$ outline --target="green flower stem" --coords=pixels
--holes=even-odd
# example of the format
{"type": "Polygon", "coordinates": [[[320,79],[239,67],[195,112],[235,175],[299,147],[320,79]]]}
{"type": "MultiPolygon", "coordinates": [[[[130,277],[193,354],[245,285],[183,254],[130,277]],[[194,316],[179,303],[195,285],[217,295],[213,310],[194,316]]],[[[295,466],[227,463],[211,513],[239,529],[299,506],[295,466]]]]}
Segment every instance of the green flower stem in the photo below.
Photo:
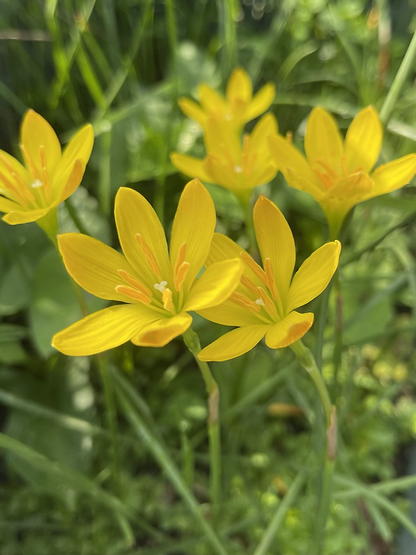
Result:
{"type": "Polygon", "coordinates": [[[319,506],[317,521],[314,553],[322,553],[324,544],[326,524],[330,508],[330,504],[332,491],[332,482],[336,455],[337,439],[337,431],[336,412],[335,407],[331,405],[330,398],[325,383],[314,358],[310,350],[299,340],[290,346],[291,347],[301,365],[308,373],[314,383],[320,398],[325,418],[326,428],[325,433],[326,447],[324,461],[322,484],[320,495],[319,506]]]}
{"type": "Polygon", "coordinates": [[[239,203],[242,208],[244,215],[244,221],[246,229],[249,245],[248,250],[251,255],[255,257],[257,253],[256,245],[257,245],[255,232],[253,220],[253,212],[251,200],[251,189],[247,190],[237,191],[235,190],[233,191],[239,203]]]}
{"type": "Polygon", "coordinates": [[[182,478],[181,474],[172,461],[169,456],[163,445],[147,426],[121,387],[117,383],[116,388],[116,392],[121,408],[136,434],[149,450],[164,472],[174,488],[183,499],[205,537],[210,543],[215,553],[221,555],[227,555],[227,553],[208,521],[203,516],[194,497],[182,478]]]}
{"type": "Polygon", "coordinates": [[[395,105],[406,80],[408,77],[410,72],[415,70],[416,56],[416,30],[411,41],[404,57],[397,73],[391,86],[380,112],[380,118],[384,126],[386,126],[391,117],[395,105]]]}
{"type": "Polygon", "coordinates": [[[208,394],[208,429],[210,448],[210,490],[211,500],[213,507],[213,514],[217,513],[221,497],[221,448],[220,437],[219,414],[219,391],[217,383],[214,378],[207,362],[199,361],[198,354],[201,350],[199,338],[197,334],[190,328],[183,334],[184,342],[194,357],[198,365],[204,379],[208,394]]]}

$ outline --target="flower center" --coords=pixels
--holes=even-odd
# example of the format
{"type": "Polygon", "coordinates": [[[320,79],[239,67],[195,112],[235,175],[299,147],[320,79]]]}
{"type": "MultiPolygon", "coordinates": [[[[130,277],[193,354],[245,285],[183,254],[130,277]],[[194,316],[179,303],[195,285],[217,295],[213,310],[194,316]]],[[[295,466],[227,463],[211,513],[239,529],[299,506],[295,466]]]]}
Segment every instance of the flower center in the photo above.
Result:
{"type": "Polygon", "coordinates": [[[162,293],[164,293],[165,289],[166,289],[167,281],[161,281],[160,283],[156,283],[154,284],[154,288],[162,293]]]}

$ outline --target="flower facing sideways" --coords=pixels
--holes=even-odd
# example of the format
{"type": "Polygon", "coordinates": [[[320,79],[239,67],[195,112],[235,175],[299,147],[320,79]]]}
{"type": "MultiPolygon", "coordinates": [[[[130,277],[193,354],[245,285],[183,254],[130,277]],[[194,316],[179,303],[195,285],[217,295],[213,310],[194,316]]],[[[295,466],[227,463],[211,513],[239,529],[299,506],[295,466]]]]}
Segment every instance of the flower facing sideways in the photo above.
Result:
{"type": "Polygon", "coordinates": [[[224,235],[215,234],[206,266],[234,257],[240,256],[244,263],[244,271],[239,286],[227,301],[217,307],[198,311],[205,318],[217,323],[238,328],[227,333],[202,350],[199,355],[200,359],[206,361],[222,361],[234,358],[251,350],[264,336],[267,346],[274,349],[286,347],[301,338],[311,327],[314,317],[313,313],[299,313],[295,309],[304,305],[320,294],[327,286],[337,267],[341,246],[338,241],[330,242],[317,249],[302,265],[292,279],[295,262],[295,245],[291,231],[283,215],[275,204],[262,195],[255,205],[253,217],[257,240],[263,264],[263,269],[244,251],[235,243],[224,235]]]}
{"type": "Polygon", "coordinates": [[[205,131],[208,118],[213,117],[220,120],[229,122],[233,129],[238,131],[248,122],[254,119],[266,111],[270,106],[273,101],[275,94],[275,86],[271,83],[266,84],[258,93],[253,96],[252,85],[251,81],[247,73],[242,68],[237,68],[233,72],[227,83],[226,94],[225,98],[209,86],[204,84],[200,85],[198,89],[200,104],[186,98],[180,98],[179,103],[180,107],[185,114],[192,119],[196,120],[205,131]]]}
{"type": "Polygon", "coordinates": [[[0,150],[0,211],[6,213],[3,219],[10,224],[18,224],[37,221],[46,216],[51,209],[55,208],[75,191],[81,182],[92,148],[94,139],[92,126],[88,124],[81,129],[72,139],[62,153],[60,144],[55,132],[46,120],[34,111],[30,109],[24,117],[21,129],[20,146],[25,164],[24,166],[13,157],[5,152],[0,150]]]}
{"type": "Polygon", "coordinates": [[[119,301],[124,304],[109,307],[88,316],[55,335],[52,343],[54,347],[65,354],[77,356],[96,354],[131,340],[135,345],[160,347],[187,330],[193,319],[187,312],[212,307],[225,301],[238,285],[243,269],[242,261],[238,258],[211,265],[200,278],[196,278],[208,255],[216,221],[214,204],[208,192],[197,179],[187,184],[181,196],[173,224],[169,255],[164,231],[154,210],[143,196],[131,189],[119,188],[115,203],[115,215],[117,228],[124,255],[95,239],[78,233],[65,234],[58,237],[59,247],[68,271],[77,283],[89,292],[103,299],[119,301]]]}
{"type": "Polygon", "coordinates": [[[233,191],[237,194],[242,191],[246,191],[270,181],[274,178],[278,170],[277,166],[273,160],[268,148],[268,135],[277,134],[278,129],[276,120],[272,114],[267,114],[260,119],[250,135],[245,133],[242,146],[238,134],[225,122],[212,118],[208,119],[204,140],[207,152],[207,156],[202,160],[177,153],[171,155],[172,163],[185,174],[191,177],[197,177],[206,182],[215,183],[233,191]]]}
{"type": "Polygon", "coordinates": [[[378,159],[382,142],[382,128],[377,112],[370,106],[359,112],[350,125],[344,141],[332,116],[322,108],[314,108],[307,122],[304,146],[305,146],[306,159],[298,150],[278,135],[269,138],[272,155],[290,186],[309,193],[319,202],[327,217],[332,237],[336,237],[342,222],[353,206],[360,202],[395,190],[402,187],[410,181],[416,172],[416,154],[411,154],[389,163],[381,165],[372,171],[378,159]]]}

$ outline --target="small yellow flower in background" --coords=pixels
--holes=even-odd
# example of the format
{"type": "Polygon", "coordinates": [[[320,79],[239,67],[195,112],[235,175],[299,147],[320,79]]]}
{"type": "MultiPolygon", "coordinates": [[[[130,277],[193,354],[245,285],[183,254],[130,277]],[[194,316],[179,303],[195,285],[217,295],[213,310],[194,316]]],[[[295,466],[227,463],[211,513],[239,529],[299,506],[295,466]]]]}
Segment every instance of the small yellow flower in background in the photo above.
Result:
{"type": "Polygon", "coordinates": [[[238,135],[227,123],[214,118],[208,118],[204,139],[207,152],[207,156],[203,160],[173,152],[171,158],[172,162],[181,172],[190,177],[197,177],[204,181],[220,185],[237,193],[243,190],[248,190],[273,180],[278,170],[277,166],[273,160],[268,147],[268,136],[278,132],[277,122],[273,114],[267,114],[260,119],[250,135],[245,133],[242,144],[238,135]]]}
{"type": "Polygon", "coordinates": [[[234,330],[227,333],[202,350],[199,355],[200,359],[206,361],[222,361],[234,358],[248,352],[265,336],[267,346],[273,349],[286,347],[301,338],[310,328],[314,319],[313,313],[298,313],[295,309],[306,304],[319,295],[327,286],[337,267],[341,246],[338,241],[330,242],[317,249],[302,265],[292,279],[295,262],[295,246],[292,233],[283,215],[274,203],[261,195],[254,208],[253,217],[257,240],[263,263],[262,269],[248,253],[226,236],[215,233],[209,256],[206,263],[209,269],[211,264],[239,256],[244,261],[244,272],[239,286],[226,302],[217,307],[198,311],[200,315],[211,321],[228,326],[239,326],[234,330]]]}
{"type": "Polygon", "coordinates": [[[200,104],[186,98],[179,99],[179,105],[183,112],[189,117],[197,121],[205,131],[209,117],[214,117],[223,121],[229,122],[232,128],[239,131],[246,123],[254,119],[265,112],[273,102],[275,95],[275,86],[271,83],[267,83],[253,98],[252,84],[249,76],[242,68],[236,68],[229,79],[227,86],[225,98],[216,91],[207,85],[201,84],[198,89],[200,104]]]}
{"type": "Polygon", "coordinates": [[[353,206],[365,200],[399,189],[409,182],[416,173],[416,154],[411,154],[386,164],[381,165],[373,171],[381,150],[383,131],[377,112],[370,106],[359,112],[352,122],[343,141],[335,119],[323,108],[315,108],[308,118],[304,143],[306,158],[293,146],[281,136],[275,135],[269,139],[272,155],[290,186],[309,193],[319,202],[327,217],[332,237],[336,237],[344,219],[353,206]]]}
{"type": "Polygon", "coordinates": [[[115,202],[115,218],[121,245],[124,255],[95,239],[78,233],[65,234],[58,237],[59,247],[68,272],[81,287],[98,297],[109,300],[119,301],[126,304],[109,307],[88,316],[55,335],[52,343],[55,348],[68,355],[78,356],[95,354],[120,345],[130,340],[136,345],[160,347],[187,330],[193,319],[187,312],[212,307],[225,301],[236,288],[243,270],[243,265],[240,259],[222,261],[209,267],[200,278],[196,278],[208,255],[216,222],[215,208],[209,193],[197,179],[187,184],[181,196],[173,224],[169,256],[164,230],[153,208],[142,195],[129,188],[119,188],[115,202]]]}
{"type": "Polygon", "coordinates": [[[56,207],[76,190],[81,181],[92,150],[94,138],[92,126],[88,124],[81,129],[68,144],[62,153],[60,143],[54,130],[45,119],[33,110],[29,110],[24,117],[21,129],[20,146],[24,161],[24,166],[13,157],[4,151],[0,151],[0,212],[6,212],[3,220],[12,225],[36,221],[46,216],[51,209],[56,207]]]}

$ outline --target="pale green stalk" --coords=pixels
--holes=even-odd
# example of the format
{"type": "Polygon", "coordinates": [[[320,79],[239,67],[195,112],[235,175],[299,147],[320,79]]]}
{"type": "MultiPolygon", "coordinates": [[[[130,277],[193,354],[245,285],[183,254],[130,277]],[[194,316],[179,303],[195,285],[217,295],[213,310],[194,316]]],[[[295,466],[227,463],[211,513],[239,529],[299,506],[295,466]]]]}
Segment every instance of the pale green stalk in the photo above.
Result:
{"type": "Polygon", "coordinates": [[[391,86],[380,112],[380,118],[384,126],[386,126],[391,117],[395,105],[403,87],[411,71],[415,71],[416,57],[416,32],[415,30],[411,41],[397,73],[391,86]]]}
{"type": "Polygon", "coordinates": [[[201,350],[199,338],[197,334],[190,328],[183,334],[184,342],[194,357],[203,376],[208,394],[208,429],[210,448],[210,490],[211,500],[213,507],[213,513],[217,515],[221,497],[221,448],[220,437],[219,414],[219,391],[217,383],[214,378],[207,362],[199,360],[198,355],[201,350]]]}

